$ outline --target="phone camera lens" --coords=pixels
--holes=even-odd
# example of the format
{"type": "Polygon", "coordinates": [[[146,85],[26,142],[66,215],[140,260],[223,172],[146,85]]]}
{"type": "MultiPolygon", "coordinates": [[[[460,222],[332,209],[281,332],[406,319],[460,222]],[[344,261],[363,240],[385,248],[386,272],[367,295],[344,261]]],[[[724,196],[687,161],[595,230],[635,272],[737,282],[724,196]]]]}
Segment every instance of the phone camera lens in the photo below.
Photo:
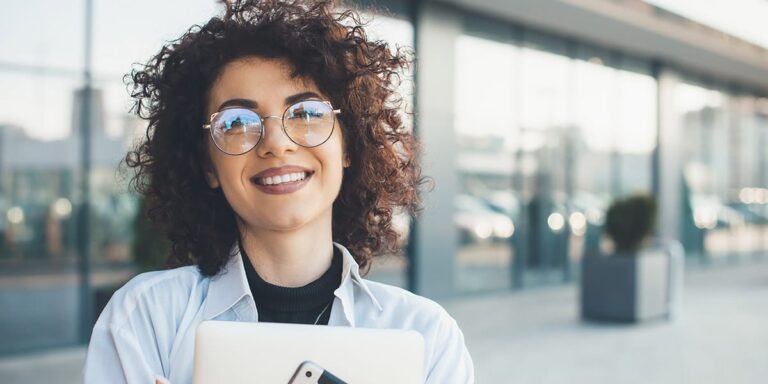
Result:
{"type": "Polygon", "coordinates": [[[308,371],[305,373],[306,377],[311,378],[312,376],[312,372],[308,371]]]}

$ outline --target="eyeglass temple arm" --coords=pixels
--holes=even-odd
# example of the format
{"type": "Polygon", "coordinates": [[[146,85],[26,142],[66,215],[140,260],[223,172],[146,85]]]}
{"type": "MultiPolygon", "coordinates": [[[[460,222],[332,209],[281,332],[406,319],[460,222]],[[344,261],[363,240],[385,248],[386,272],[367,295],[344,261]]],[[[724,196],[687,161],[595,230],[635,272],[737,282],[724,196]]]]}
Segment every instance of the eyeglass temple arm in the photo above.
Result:
{"type": "MultiPolygon", "coordinates": [[[[210,115],[212,116],[209,117],[209,121],[212,122],[214,119],[220,112],[216,112],[210,115]]],[[[207,123],[209,124],[204,124],[202,127],[203,130],[210,130],[211,126],[211,123],[207,123]]]]}

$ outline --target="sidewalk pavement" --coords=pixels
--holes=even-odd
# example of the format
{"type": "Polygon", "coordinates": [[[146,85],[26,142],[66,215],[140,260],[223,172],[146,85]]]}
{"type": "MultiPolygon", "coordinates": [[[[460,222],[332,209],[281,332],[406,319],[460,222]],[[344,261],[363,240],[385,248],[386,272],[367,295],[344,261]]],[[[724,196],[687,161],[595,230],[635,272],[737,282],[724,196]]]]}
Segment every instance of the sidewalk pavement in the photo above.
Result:
{"type": "Polygon", "coordinates": [[[57,350],[11,357],[0,358],[0,384],[47,384],[60,383],[64,384],[81,382],[80,373],[85,360],[85,347],[71,347],[57,350]]]}
{"type": "MultiPolygon", "coordinates": [[[[592,323],[580,321],[577,308],[578,292],[575,286],[549,287],[514,293],[503,293],[441,302],[461,326],[474,361],[478,383],[652,383],[656,384],[673,383],[768,383],[768,263],[748,265],[728,266],[690,271],[686,276],[685,299],[680,315],[672,321],[656,321],[637,325],[592,323]]],[[[83,346],[41,353],[0,359],[0,383],[78,383],[85,353],[83,346]]]]}
{"type": "Polygon", "coordinates": [[[582,322],[579,317],[577,288],[573,286],[550,288],[513,294],[503,294],[470,300],[445,303],[446,308],[452,313],[465,333],[467,344],[473,357],[478,383],[609,383],[613,384],[648,383],[661,384],[672,383],[711,384],[720,383],[768,383],[768,263],[717,267],[690,271],[686,275],[684,299],[680,315],[672,321],[656,321],[637,325],[582,322]]]}

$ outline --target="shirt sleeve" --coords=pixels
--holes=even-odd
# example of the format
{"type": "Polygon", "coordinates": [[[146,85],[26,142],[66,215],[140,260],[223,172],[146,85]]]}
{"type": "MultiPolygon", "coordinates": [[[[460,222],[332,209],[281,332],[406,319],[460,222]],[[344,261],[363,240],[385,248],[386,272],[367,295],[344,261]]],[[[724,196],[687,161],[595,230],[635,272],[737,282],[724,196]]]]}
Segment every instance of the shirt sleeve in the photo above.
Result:
{"type": "Polygon", "coordinates": [[[426,384],[472,384],[475,382],[473,361],[465,344],[464,336],[457,323],[451,316],[444,312],[440,319],[435,340],[436,344],[432,359],[432,364],[428,371],[427,375],[426,384]]]}
{"type": "Polygon", "coordinates": [[[147,310],[141,309],[134,295],[125,295],[125,290],[116,293],[99,318],[93,330],[88,349],[83,374],[83,382],[87,384],[96,383],[153,384],[159,379],[163,382],[165,376],[158,346],[157,338],[163,336],[155,334],[163,329],[154,325],[148,317],[147,310]]]}
{"type": "Polygon", "coordinates": [[[158,379],[164,380],[158,366],[145,356],[136,337],[129,332],[119,328],[111,329],[104,327],[95,327],[89,345],[84,372],[84,383],[124,383],[128,384],[139,383],[154,383],[158,379]]]}

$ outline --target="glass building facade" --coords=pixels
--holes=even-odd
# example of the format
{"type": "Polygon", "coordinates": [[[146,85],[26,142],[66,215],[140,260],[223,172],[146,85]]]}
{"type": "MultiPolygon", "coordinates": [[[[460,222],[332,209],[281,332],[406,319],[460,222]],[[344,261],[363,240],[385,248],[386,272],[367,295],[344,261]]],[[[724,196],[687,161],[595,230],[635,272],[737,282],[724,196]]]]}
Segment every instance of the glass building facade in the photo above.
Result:
{"type": "Polygon", "coordinates": [[[604,212],[612,198],[630,193],[651,192],[651,158],[656,142],[656,103],[657,83],[651,74],[651,63],[520,27],[492,23],[477,16],[465,16],[463,32],[456,42],[456,137],[460,150],[457,166],[460,182],[456,203],[456,224],[461,234],[457,260],[461,291],[475,291],[571,280],[581,256],[587,251],[587,239],[602,223],[604,212]]]}
{"type": "MultiPolygon", "coordinates": [[[[669,235],[680,239],[693,266],[765,259],[768,244],[768,93],[737,82],[717,80],[657,60],[433,2],[377,1],[388,11],[366,14],[374,18],[367,32],[398,46],[414,47],[419,60],[414,72],[403,74],[404,117],[425,144],[425,173],[435,178],[434,198],[427,197],[424,216],[414,221],[400,214],[395,221],[405,238],[401,253],[377,259],[368,278],[404,287],[429,296],[451,296],[566,283],[577,278],[580,258],[604,245],[601,226],[610,201],[635,192],[660,193],[669,179],[680,184],[661,204],[678,213],[669,235]],[[667,178],[658,153],[676,151],[680,165],[667,178]]],[[[83,342],[101,306],[114,289],[147,267],[139,254],[143,241],[139,199],[126,188],[130,175],[118,165],[127,150],[144,134],[145,123],[128,113],[130,105],[123,78],[134,62],[146,61],[162,44],[220,11],[212,0],[183,1],[184,12],[178,12],[181,1],[154,2],[143,0],[130,3],[93,2],[91,45],[86,42],[86,2],[29,1],[0,16],[0,33],[14,38],[0,41],[0,180],[0,355],[83,342]],[[81,132],[86,122],[90,126],[88,220],[83,220],[83,142],[81,132]],[[134,28],[137,20],[153,28],[134,28]],[[90,51],[91,66],[82,64],[90,51]]]]}
{"type": "Polygon", "coordinates": [[[683,204],[686,214],[683,221],[682,240],[689,257],[708,263],[732,262],[764,257],[768,249],[768,180],[766,156],[768,145],[768,99],[755,94],[727,88],[691,78],[685,78],[674,83],[674,109],[678,125],[684,139],[680,143],[683,160],[683,204]]]}

